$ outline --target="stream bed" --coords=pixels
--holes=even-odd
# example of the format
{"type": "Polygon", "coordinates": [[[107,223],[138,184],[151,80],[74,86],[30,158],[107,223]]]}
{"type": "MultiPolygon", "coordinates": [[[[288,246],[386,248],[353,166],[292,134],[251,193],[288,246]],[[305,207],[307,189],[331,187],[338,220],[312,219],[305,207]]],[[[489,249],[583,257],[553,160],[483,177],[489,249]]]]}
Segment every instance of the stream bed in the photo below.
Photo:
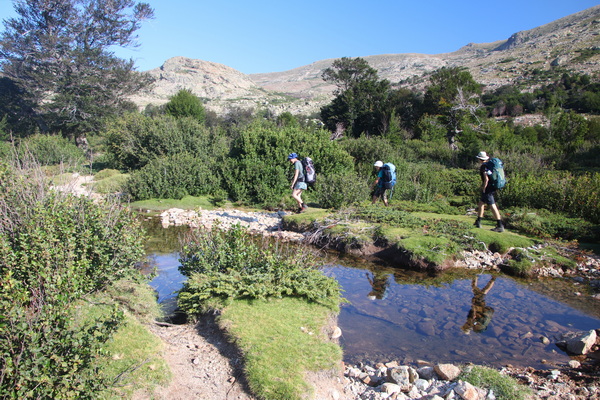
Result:
{"type": "MultiPolygon", "coordinates": [[[[350,364],[396,360],[405,365],[422,360],[432,362],[465,363],[469,362],[497,367],[507,365],[552,368],[553,364],[568,362],[570,358],[553,344],[562,334],[572,331],[583,331],[600,328],[600,308],[597,300],[591,297],[584,286],[570,280],[553,279],[520,280],[502,275],[493,275],[488,272],[455,270],[435,276],[391,266],[343,257],[331,261],[331,255],[323,258],[323,272],[339,281],[348,302],[342,305],[338,323],[343,333],[340,342],[344,350],[344,361],[350,364]]],[[[148,251],[149,263],[158,273],[151,283],[158,293],[158,300],[169,313],[176,307],[176,293],[186,278],[178,272],[179,255],[169,243],[177,230],[170,228],[162,231],[160,237],[152,236],[155,246],[150,246],[148,251]]]]}

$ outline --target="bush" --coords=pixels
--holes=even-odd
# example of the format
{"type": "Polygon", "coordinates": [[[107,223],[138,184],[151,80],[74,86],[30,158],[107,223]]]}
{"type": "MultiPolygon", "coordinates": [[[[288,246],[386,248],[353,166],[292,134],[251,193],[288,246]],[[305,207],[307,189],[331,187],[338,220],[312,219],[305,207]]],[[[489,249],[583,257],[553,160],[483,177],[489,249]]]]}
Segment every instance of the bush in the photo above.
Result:
{"type": "Polygon", "coordinates": [[[145,200],[153,198],[162,198],[180,199],[187,195],[196,196],[221,193],[221,185],[222,181],[220,169],[216,164],[188,153],[181,153],[155,159],[139,170],[132,173],[124,188],[125,192],[132,196],[133,200],[145,200]]]}
{"type": "Polygon", "coordinates": [[[191,90],[184,89],[179,91],[176,95],[172,96],[164,108],[166,114],[170,115],[176,118],[190,117],[203,124],[205,120],[205,110],[200,99],[191,92],[191,90]]]}
{"type": "Polygon", "coordinates": [[[590,173],[575,175],[569,172],[557,171],[544,171],[534,175],[516,174],[510,177],[507,185],[501,192],[503,207],[525,207],[535,209],[545,209],[553,212],[564,213],[570,216],[583,218],[595,224],[600,223],[600,208],[592,205],[600,204],[600,173],[590,173]]]}
{"type": "Polygon", "coordinates": [[[238,137],[234,140],[230,156],[233,159],[223,175],[227,190],[234,201],[245,202],[252,204],[259,204],[269,207],[277,207],[281,206],[285,198],[290,196],[290,184],[293,172],[290,163],[286,160],[289,153],[296,152],[302,157],[309,156],[314,160],[318,182],[323,182],[322,178],[331,174],[353,170],[352,158],[334,142],[330,141],[328,132],[319,130],[310,130],[295,126],[277,127],[273,124],[266,122],[256,122],[240,132],[238,137]]]}
{"type": "Polygon", "coordinates": [[[328,175],[321,175],[316,186],[316,198],[321,207],[326,208],[338,208],[359,203],[370,199],[369,184],[366,180],[359,177],[353,172],[343,172],[341,173],[335,173],[328,175]]]}
{"type": "Polygon", "coordinates": [[[214,227],[211,232],[195,231],[195,235],[188,240],[182,252],[180,272],[188,278],[179,294],[178,303],[182,310],[190,314],[198,314],[212,307],[222,307],[229,299],[265,299],[271,297],[300,297],[326,306],[336,311],[341,300],[339,286],[335,279],[326,276],[310,262],[305,252],[295,250],[286,255],[279,246],[257,243],[243,227],[236,225],[229,232],[214,227]]]}
{"type": "Polygon", "coordinates": [[[57,135],[48,135],[36,134],[20,141],[18,148],[19,157],[24,158],[27,152],[42,165],[71,164],[77,164],[82,163],[85,159],[85,155],[83,150],[79,148],[69,140],[57,135]]]}
{"type": "Polygon", "coordinates": [[[210,162],[224,157],[228,150],[228,146],[225,136],[216,132],[212,132],[195,119],[191,118],[175,118],[171,116],[164,116],[153,118],[134,113],[128,114],[112,123],[105,134],[104,146],[112,166],[117,169],[134,170],[139,169],[155,159],[176,154],[189,153],[210,162]]]}
{"type": "Polygon", "coordinates": [[[96,205],[90,199],[47,191],[41,171],[35,166],[27,165],[21,160],[22,169],[0,166],[0,359],[0,398],[71,398],[94,399],[108,383],[94,366],[102,346],[117,328],[124,315],[116,308],[98,319],[82,324],[75,322],[76,301],[111,284],[113,280],[133,273],[135,264],[143,254],[142,238],[136,218],[116,205],[107,203],[103,206],[96,205]]]}

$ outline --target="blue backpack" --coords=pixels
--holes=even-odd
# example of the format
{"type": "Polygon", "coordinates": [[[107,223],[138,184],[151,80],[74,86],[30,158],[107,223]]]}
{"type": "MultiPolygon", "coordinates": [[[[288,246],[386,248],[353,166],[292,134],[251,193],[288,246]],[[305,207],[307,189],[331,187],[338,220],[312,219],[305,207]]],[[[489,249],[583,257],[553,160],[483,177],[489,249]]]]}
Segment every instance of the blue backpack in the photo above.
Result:
{"type": "Polygon", "coordinates": [[[486,168],[491,171],[491,175],[489,177],[489,185],[494,189],[502,189],[506,184],[506,180],[504,172],[503,163],[500,159],[496,158],[491,158],[486,164],[486,168]]]}
{"type": "Polygon", "coordinates": [[[385,163],[382,168],[383,174],[381,175],[383,175],[381,179],[382,183],[382,187],[386,188],[387,189],[392,189],[394,186],[396,182],[396,168],[394,164],[390,163],[385,163]]]}

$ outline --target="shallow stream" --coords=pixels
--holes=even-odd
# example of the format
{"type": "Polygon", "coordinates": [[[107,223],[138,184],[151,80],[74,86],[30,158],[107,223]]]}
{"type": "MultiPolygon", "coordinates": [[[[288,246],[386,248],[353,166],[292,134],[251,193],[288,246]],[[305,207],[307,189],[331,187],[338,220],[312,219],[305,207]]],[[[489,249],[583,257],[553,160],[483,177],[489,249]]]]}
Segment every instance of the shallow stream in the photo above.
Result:
{"type": "MultiPolygon", "coordinates": [[[[323,257],[323,271],[339,282],[349,303],[342,305],[339,317],[339,325],[343,333],[341,344],[344,350],[344,360],[349,363],[386,361],[395,360],[407,364],[422,360],[433,362],[474,363],[500,367],[507,364],[540,368],[551,368],[553,364],[567,362],[570,358],[553,344],[561,334],[571,331],[580,331],[600,328],[600,307],[583,286],[569,280],[544,279],[527,281],[514,279],[503,275],[493,276],[486,272],[451,271],[437,276],[403,270],[401,266],[391,266],[342,257],[331,262],[332,256],[323,257]],[[551,339],[549,344],[542,343],[542,336],[551,339]]],[[[152,230],[148,249],[149,263],[157,268],[157,275],[150,284],[158,291],[158,301],[173,311],[177,291],[185,279],[178,271],[177,237],[181,230],[173,228],[152,230]]]]}

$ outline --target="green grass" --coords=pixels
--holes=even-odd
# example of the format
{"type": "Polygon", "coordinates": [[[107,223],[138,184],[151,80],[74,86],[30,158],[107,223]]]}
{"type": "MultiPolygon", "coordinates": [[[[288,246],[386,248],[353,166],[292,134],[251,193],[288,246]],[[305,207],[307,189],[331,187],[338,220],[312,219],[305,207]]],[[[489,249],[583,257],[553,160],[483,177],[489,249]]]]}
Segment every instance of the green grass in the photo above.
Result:
{"type": "Polygon", "coordinates": [[[198,197],[194,196],[186,196],[179,200],[175,199],[154,199],[132,202],[130,205],[132,209],[156,211],[161,211],[172,208],[179,208],[189,210],[191,210],[199,208],[211,210],[216,207],[211,202],[209,196],[202,196],[198,197]]]}
{"type": "Polygon", "coordinates": [[[514,378],[502,374],[496,370],[487,367],[479,366],[474,366],[467,369],[461,374],[460,379],[468,382],[475,386],[493,390],[497,400],[525,400],[532,396],[532,392],[530,388],[519,384],[514,378]]]}
{"type": "Polygon", "coordinates": [[[310,398],[311,386],[305,379],[306,372],[311,371],[331,370],[338,373],[342,363],[342,351],[336,344],[327,340],[321,329],[327,325],[332,311],[323,306],[295,298],[283,298],[266,301],[236,300],[224,310],[220,318],[220,324],[230,333],[245,356],[245,369],[250,388],[260,398],[266,400],[292,400],[310,398]]]}
{"type": "Polygon", "coordinates": [[[124,311],[125,318],[118,330],[104,346],[104,356],[97,360],[97,365],[103,375],[112,383],[112,387],[102,393],[101,399],[113,399],[130,398],[134,391],[153,392],[153,388],[159,385],[166,385],[170,379],[170,370],[161,355],[162,347],[162,342],[143,325],[161,314],[153,291],[145,281],[129,280],[122,280],[117,282],[106,291],[98,293],[87,301],[81,302],[77,310],[76,321],[93,321],[108,313],[115,304],[124,311]]]}
{"type": "Polygon", "coordinates": [[[447,259],[451,259],[454,255],[456,250],[451,241],[444,237],[440,236],[431,236],[419,234],[413,232],[410,236],[397,242],[398,247],[409,252],[414,260],[421,259],[439,265],[443,264],[447,259]]]}
{"type": "Polygon", "coordinates": [[[95,192],[103,194],[108,194],[120,192],[125,184],[129,178],[129,174],[122,174],[115,170],[103,170],[94,177],[94,181],[86,185],[90,185],[95,192]],[[116,171],[113,173],[109,172],[111,171],[116,171]]]}
{"type": "MultiPolygon", "coordinates": [[[[393,208],[375,207],[367,205],[354,210],[341,210],[337,212],[314,209],[309,212],[284,217],[285,229],[312,230],[319,226],[330,226],[322,231],[338,243],[345,243],[347,247],[366,245],[378,239],[409,253],[414,262],[420,260],[438,265],[442,265],[460,256],[461,250],[474,248],[481,249],[486,248],[495,252],[506,253],[512,248],[528,248],[541,242],[541,240],[529,237],[508,229],[501,233],[490,230],[495,226],[495,222],[489,219],[483,219],[481,229],[472,227],[476,217],[466,215],[444,214],[423,211],[407,212],[393,208]]],[[[568,266],[568,260],[556,253],[554,262],[568,266]]]]}

